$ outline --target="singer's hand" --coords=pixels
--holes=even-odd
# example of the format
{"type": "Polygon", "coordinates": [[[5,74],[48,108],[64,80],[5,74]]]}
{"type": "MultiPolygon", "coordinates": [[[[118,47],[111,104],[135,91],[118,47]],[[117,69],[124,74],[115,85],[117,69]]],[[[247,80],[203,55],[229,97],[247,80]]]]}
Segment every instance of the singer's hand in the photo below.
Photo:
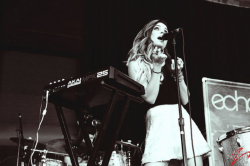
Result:
{"type": "MultiPolygon", "coordinates": [[[[184,64],[181,58],[177,57],[177,67],[178,71],[181,70],[182,70],[184,64]]],[[[175,61],[176,60],[172,59],[171,71],[172,69],[174,72],[175,68],[175,61]]]]}
{"type": "Polygon", "coordinates": [[[161,48],[159,48],[155,47],[151,56],[151,58],[153,61],[153,65],[158,66],[164,66],[165,62],[166,58],[167,60],[167,55],[162,52],[161,48]]]}

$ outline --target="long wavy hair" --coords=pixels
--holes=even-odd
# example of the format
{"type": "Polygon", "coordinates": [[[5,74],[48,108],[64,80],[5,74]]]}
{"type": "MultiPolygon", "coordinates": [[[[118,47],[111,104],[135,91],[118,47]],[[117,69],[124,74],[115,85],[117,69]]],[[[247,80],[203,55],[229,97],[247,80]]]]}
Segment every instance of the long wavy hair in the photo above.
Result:
{"type": "MultiPolygon", "coordinates": [[[[131,49],[128,53],[128,59],[126,63],[126,65],[128,65],[130,61],[135,60],[139,57],[143,57],[146,61],[151,62],[152,62],[151,57],[152,52],[154,48],[154,44],[152,40],[151,39],[151,35],[152,31],[156,24],[160,22],[166,25],[167,27],[167,23],[163,20],[151,20],[151,21],[147,23],[139,33],[138,33],[133,42],[133,45],[131,49]]],[[[170,56],[168,53],[167,47],[165,47],[163,51],[164,51],[164,53],[170,57],[170,56]]]]}

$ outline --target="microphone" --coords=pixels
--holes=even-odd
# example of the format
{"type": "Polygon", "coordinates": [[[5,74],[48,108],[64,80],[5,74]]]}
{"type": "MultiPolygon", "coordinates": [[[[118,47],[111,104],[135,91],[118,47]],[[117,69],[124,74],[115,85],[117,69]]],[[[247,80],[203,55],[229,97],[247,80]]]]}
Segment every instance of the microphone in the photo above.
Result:
{"type": "Polygon", "coordinates": [[[174,30],[164,34],[163,35],[162,37],[158,37],[158,39],[163,40],[168,40],[172,38],[178,33],[181,31],[181,28],[178,28],[174,30]]]}

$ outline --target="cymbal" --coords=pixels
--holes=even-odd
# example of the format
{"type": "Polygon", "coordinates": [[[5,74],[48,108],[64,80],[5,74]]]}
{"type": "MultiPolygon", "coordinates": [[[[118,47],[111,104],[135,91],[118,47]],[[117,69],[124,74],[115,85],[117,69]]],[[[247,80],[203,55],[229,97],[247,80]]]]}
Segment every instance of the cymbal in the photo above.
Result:
{"type": "MultiPolygon", "coordinates": [[[[22,146],[29,146],[27,147],[32,148],[33,146],[34,144],[35,146],[35,141],[31,139],[25,139],[24,137],[23,141],[24,145],[22,146]]],[[[38,142],[37,145],[36,149],[45,149],[45,145],[41,143],[38,142]]],[[[11,137],[10,140],[16,143],[19,143],[19,138],[17,137],[11,137]]]]}
{"type": "MultiPolygon", "coordinates": [[[[46,149],[53,152],[64,153],[68,153],[68,151],[66,147],[66,144],[64,139],[55,139],[53,140],[52,140],[46,143],[46,149]]],[[[77,154],[82,154],[87,153],[87,148],[84,142],[82,144],[75,149],[74,149],[77,154]]],[[[76,143],[76,140],[72,139],[71,138],[71,142],[72,144],[76,143]]]]}
{"type": "Polygon", "coordinates": [[[139,147],[128,142],[118,141],[115,142],[118,144],[119,144],[130,147],[134,148],[138,148],[139,150],[139,147]]]}

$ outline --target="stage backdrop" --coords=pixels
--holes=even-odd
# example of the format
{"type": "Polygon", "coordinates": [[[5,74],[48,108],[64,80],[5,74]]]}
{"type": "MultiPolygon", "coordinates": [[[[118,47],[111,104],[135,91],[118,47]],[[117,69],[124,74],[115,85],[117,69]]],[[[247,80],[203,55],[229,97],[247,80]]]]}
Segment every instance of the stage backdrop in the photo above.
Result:
{"type": "Polygon", "coordinates": [[[221,135],[225,134],[229,131],[231,131],[238,128],[242,128],[246,126],[250,126],[250,110],[249,106],[250,98],[250,84],[239,83],[220,80],[215,79],[203,78],[202,83],[203,81],[203,94],[205,115],[206,127],[207,140],[209,144],[212,149],[212,154],[209,160],[210,166],[224,166],[223,159],[218,149],[219,148],[216,141],[221,135]]]}

